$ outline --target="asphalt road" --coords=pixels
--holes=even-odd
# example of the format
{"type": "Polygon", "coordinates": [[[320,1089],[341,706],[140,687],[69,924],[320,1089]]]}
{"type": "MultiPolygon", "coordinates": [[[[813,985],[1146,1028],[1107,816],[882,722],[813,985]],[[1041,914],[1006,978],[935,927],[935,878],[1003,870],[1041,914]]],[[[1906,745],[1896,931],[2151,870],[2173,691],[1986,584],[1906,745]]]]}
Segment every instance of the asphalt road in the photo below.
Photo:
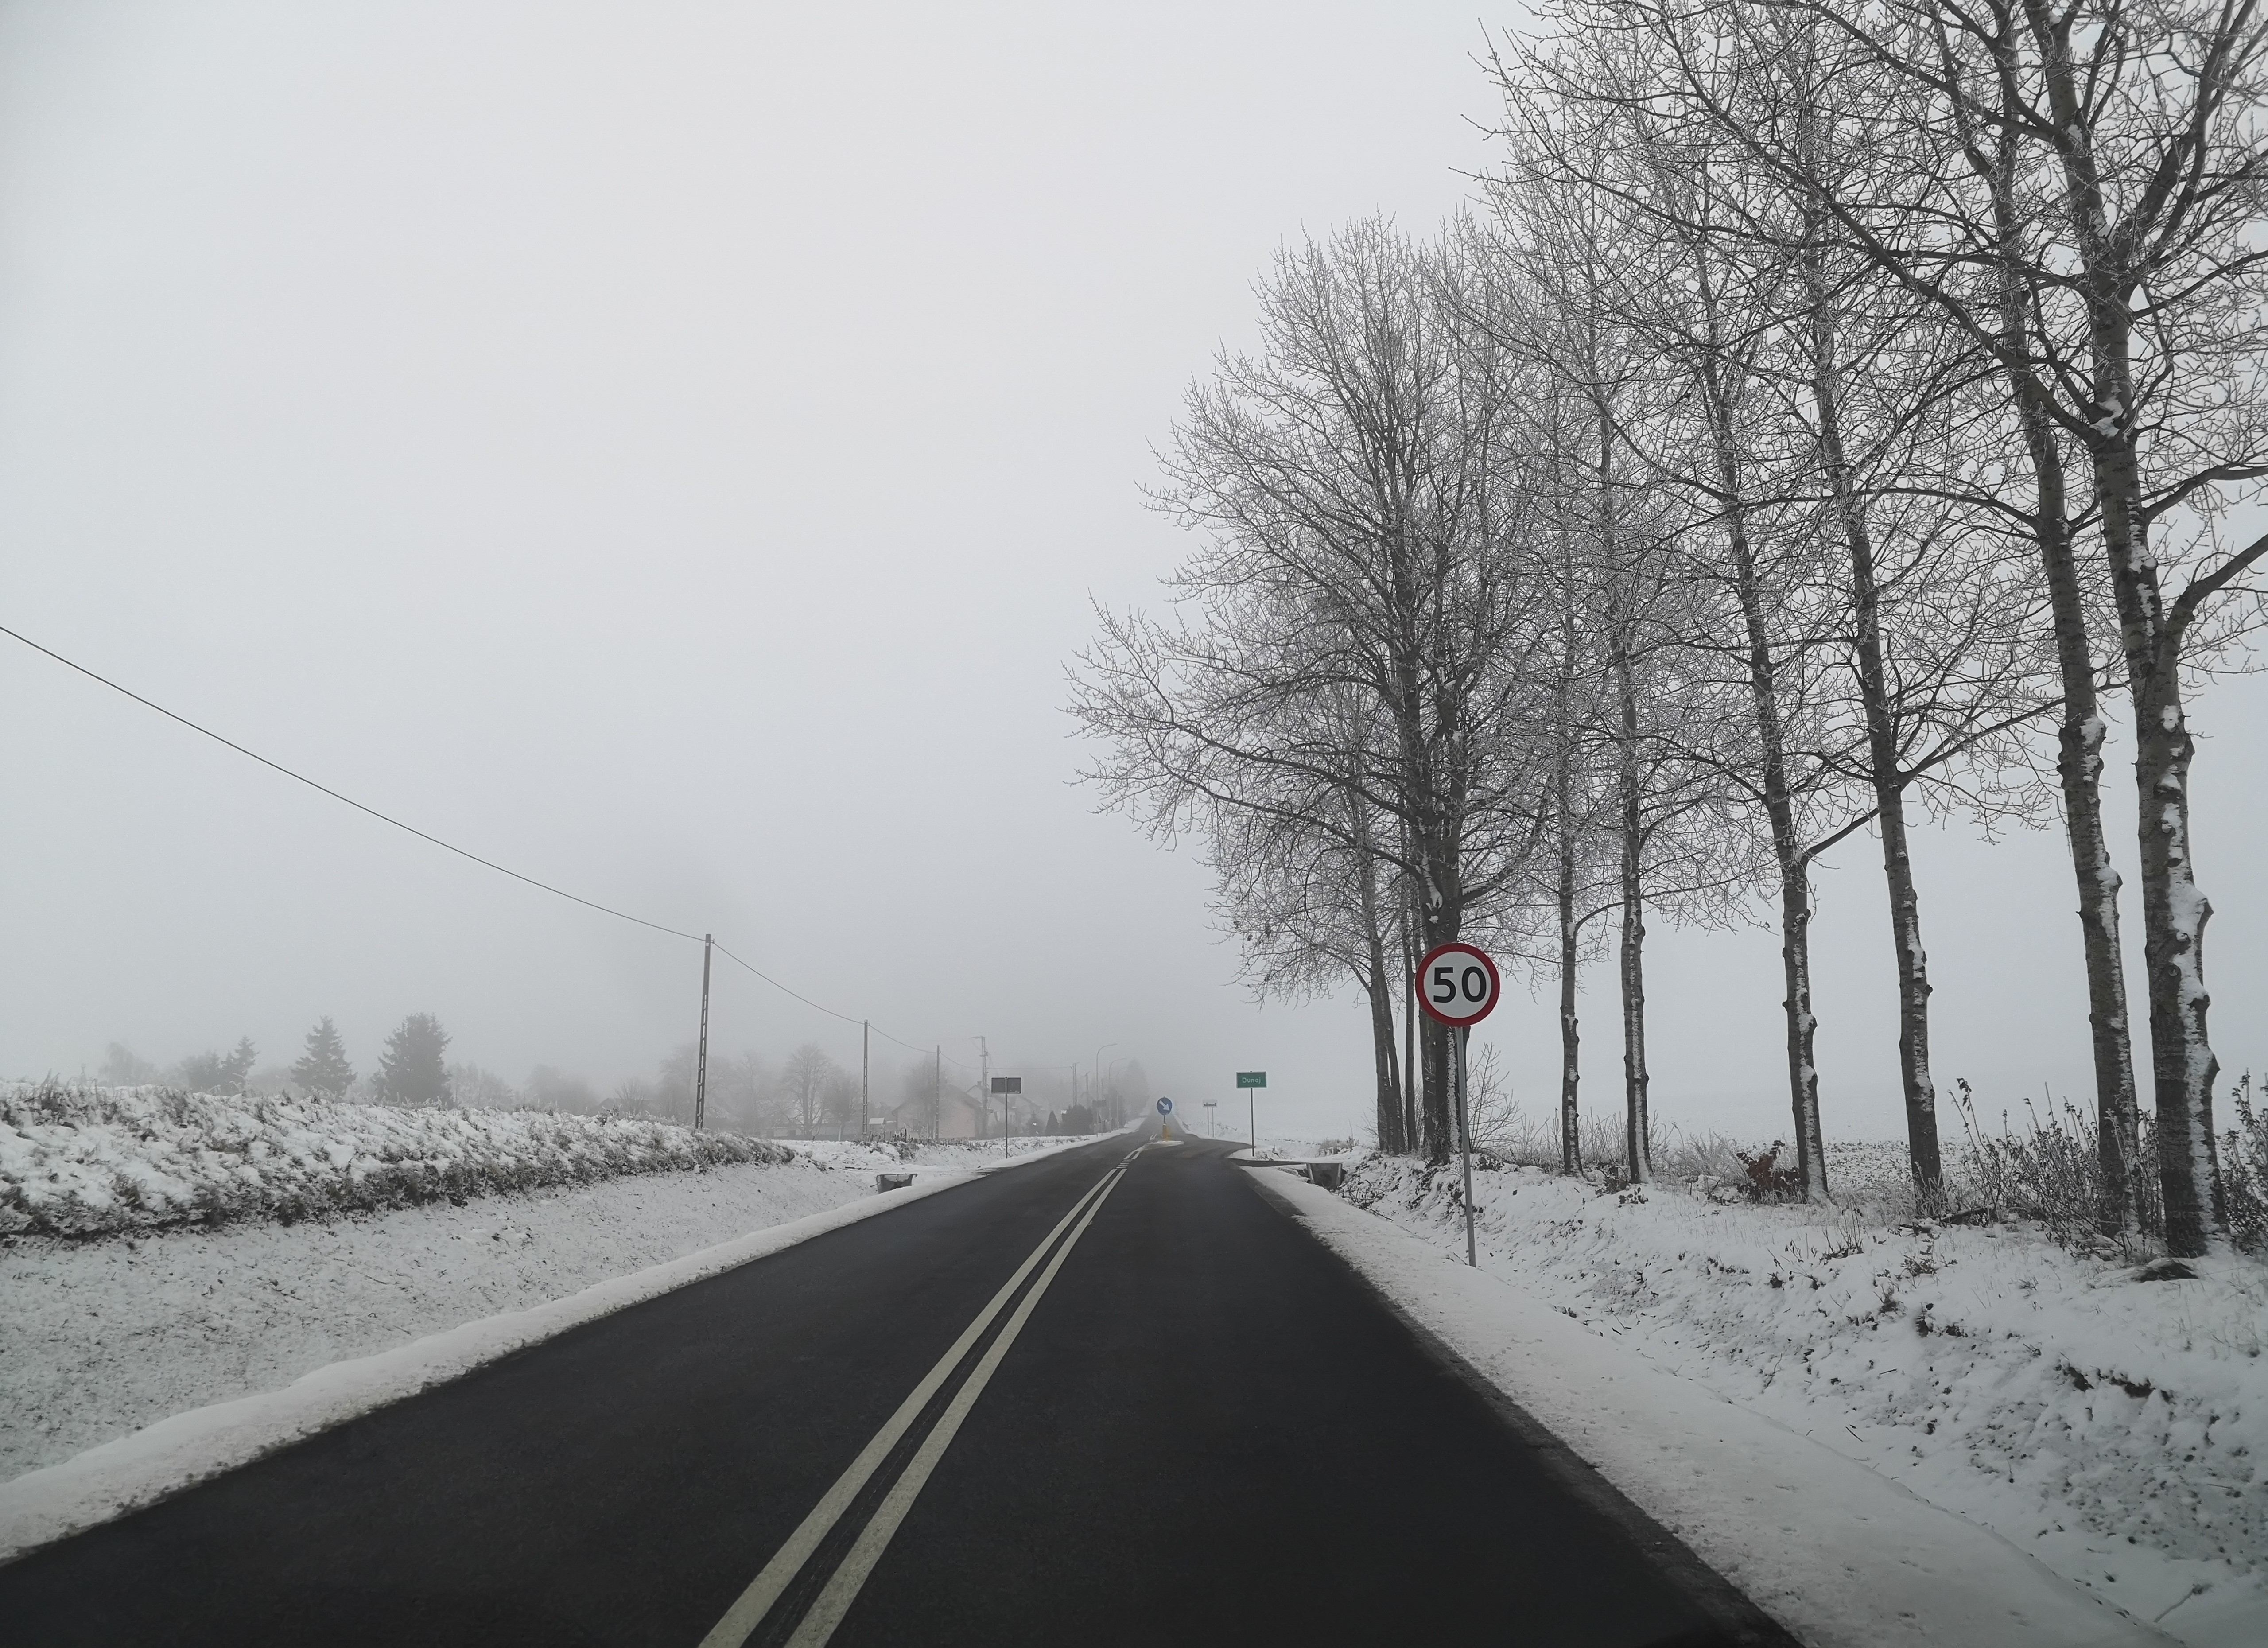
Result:
{"type": "Polygon", "coordinates": [[[933,1196],[612,1316],[0,1570],[0,1637],[13,1644],[696,1644],[1455,1643],[1625,1648],[1790,1640],[1440,1350],[1417,1335],[1209,1144],[1132,1146],[1123,1136],[933,1196]]]}

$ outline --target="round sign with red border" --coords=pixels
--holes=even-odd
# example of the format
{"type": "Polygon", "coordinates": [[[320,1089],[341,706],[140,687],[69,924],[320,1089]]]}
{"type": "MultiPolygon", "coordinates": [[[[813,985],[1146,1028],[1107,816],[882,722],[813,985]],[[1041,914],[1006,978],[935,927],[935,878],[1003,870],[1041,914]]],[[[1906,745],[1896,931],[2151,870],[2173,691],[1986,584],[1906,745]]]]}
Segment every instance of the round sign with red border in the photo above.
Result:
{"type": "Polygon", "coordinates": [[[1436,1021],[1453,1027],[1468,1027],[1485,1019],[1497,1004],[1501,990],[1500,976],[1491,959],[1476,946],[1456,940],[1433,947],[1419,962],[1416,982],[1418,999],[1425,1012],[1436,1021]]]}

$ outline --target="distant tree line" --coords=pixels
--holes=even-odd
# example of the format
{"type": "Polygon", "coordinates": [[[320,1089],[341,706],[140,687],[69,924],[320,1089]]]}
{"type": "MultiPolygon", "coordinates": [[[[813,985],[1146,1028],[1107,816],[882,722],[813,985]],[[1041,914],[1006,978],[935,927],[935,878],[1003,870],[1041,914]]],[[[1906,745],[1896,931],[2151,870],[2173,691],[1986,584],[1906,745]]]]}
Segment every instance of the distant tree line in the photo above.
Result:
{"type": "MultiPolygon", "coordinates": [[[[290,1066],[261,1069],[252,1038],[242,1037],[230,1053],[195,1053],[164,1069],[139,1058],[123,1042],[111,1042],[100,1077],[110,1085],[168,1084],[206,1093],[284,1093],[406,1106],[460,1106],[644,1115],[690,1124],[695,1118],[696,1048],[688,1041],[662,1058],[653,1078],[629,1078],[604,1090],[585,1077],[540,1064],[518,1085],[476,1064],[446,1061],[452,1038],[434,1014],[409,1014],[386,1039],[374,1068],[359,1077],[333,1019],[326,1015],[307,1032],[301,1054],[290,1066]]],[[[734,1056],[712,1051],[707,1074],[707,1121],[712,1126],[770,1137],[857,1137],[862,1133],[998,1137],[1005,1116],[1000,1104],[960,1071],[924,1059],[873,1077],[863,1097],[858,1070],[841,1064],[816,1042],[805,1042],[776,1065],[754,1051],[734,1056]]],[[[1090,1132],[1118,1125],[1147,1098],[1141,1066],[1129,1060],[1107,1085],[1073,1086],[1060,1072],[1032,1076],[1005,1122],[1017,1132],[1090,1132]]]]}

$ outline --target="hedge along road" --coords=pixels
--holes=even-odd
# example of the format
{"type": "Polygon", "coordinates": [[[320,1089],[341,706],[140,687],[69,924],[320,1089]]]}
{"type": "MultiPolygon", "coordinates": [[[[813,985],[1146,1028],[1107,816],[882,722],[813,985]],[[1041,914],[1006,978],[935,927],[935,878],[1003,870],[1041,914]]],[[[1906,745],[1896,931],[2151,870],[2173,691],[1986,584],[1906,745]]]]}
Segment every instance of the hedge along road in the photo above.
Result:
{"type": "Polygon", "coordinates": [[[1208,1143],[1139,1145],[1122,1135],[909,1204],[594,1322],[0,1570],[0,1619],[17,1643],[723,1644],[1483,1641],[1600,1647],[1792,1641],[1400,1321],[1208,1143]]]}

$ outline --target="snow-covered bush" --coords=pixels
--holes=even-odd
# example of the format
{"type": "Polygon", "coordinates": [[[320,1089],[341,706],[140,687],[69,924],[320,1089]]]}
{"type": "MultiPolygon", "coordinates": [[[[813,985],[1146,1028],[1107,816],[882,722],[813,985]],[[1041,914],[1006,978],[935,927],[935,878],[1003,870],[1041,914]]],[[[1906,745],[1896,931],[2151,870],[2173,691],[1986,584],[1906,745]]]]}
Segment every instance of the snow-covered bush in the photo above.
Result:
{"type": "Polygon", "coordinates": [[[2235,1125],[2224,1135],[2221,1146],[2223,1182],[2231,1231],[2241,1246],[2255,1251],[2268,1251],[2268,1108],[2255,1108],[2251,1077],[2247,1070],[2231,1095],[2235,1125]]]}
{"type": "Polygon", "coordinates": [[[299,1218],[601,1179],[619,1174],[792,1160],[795,1152],[762,1140],[690,1129],[652,1118],[597,1117],[530,1111],[404,1108],[328,1100],[190,1093],[177,1088],[85,1086],[52,1082],[0,1084],[0,1234],[80,1236],[245,1218],[299,1218]]]}

